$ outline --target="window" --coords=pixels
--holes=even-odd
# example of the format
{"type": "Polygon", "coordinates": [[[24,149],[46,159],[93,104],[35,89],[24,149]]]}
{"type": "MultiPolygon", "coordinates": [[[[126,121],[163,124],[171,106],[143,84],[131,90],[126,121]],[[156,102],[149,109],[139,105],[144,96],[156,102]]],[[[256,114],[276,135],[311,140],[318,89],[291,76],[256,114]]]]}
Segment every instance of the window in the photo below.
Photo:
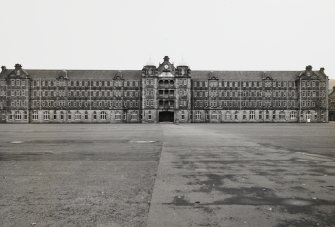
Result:
{"type": "Polygon", "coordinates": [[[225,114],[225,119],[227,120],[231,120],[231,115],[230,111],[227,111],[225,114]]]}
{"type": "Polygon", "coordinates": [[[295,111],[291,111],[290,114],[290,118],[291,120],[295,120],[296,118],[296,112],[295,111]]]}
{"type": "Polygon", "coordinates": [[[246,111],[243,111],[243,120],[246,120],[247,119],[247,115],[246,111]]]}
{"type": "Polygon", "coordinates": [[[181,120],[185,120],[185,112],[183,111],[181,111],[181,120]]]}
{"type": "Polygon", "coordinates": [[[196,111],[196,120],[201,120],[201,112],[200,111],[196,111]]]}
{"type": "Polygon", "coordinates": [[[67,117],[70,121],[72,117],[71,111],[68,111],[67,113],[67,117]]]}
{"type": "Polygon", "coordinates": [[[276,119],[276,112],[274,110],[272,114],[272,119],[276,119]]]}
{"type": "Polygon", "coordinates": [[[115,120],[121,120],[121,116],[120,112],[116,112],[115,115],[115,120]]]}
{"type": "Polygon", "coordinates": [[[49,111],[44,111],[43,114],[43,119],[46,120],[50,120],[50,115],[49,111]]]}
{"type": "Polygon", "coordinates": [[[255,118],[255,111],[251,110],[249,113],[249,118],[250,120],[254,120],[255,118]]]}
{"type": "Polygon", "coordinates": [[[280,111],[279,116],[279,120],[285,120],[285,112],[284,111],[280,111]]]}
{"type": "Polygon", "coordinates": [[[93,119],[96,120],[97,118],[97,114],[95,110],[93,113],[93,119]]]}
{"type": "Polygon", "coordinates": [[[238,111],[235,111],[234,116],[235,120],[238,120],[238,111]]]}
{"type": "Polygon", "coordinates": [[[81,120],[81,113],[78,111],[76,111],[75,114],[75,120],[81,120]]]}
{"type": "Polygon", "coordinates": [[[107,119],[107,115],[106,111],[102,111],[100,114],[100,119],[102,120],[106,120],[107,119]]]}
{"type": "Polygon", "coordinates": [[[19,111],[15,111],[15,120],[21,120],[22,119],[21,112],[19,111]]]}
{"type": "Polygon", "coordinates": [[[63,120],[64,120],[64,112],[62,110],[60,113],[60,119],[63,120]]]}
{"type": "Polygon", "coordinates": [[[270,116],[269,111],[266,111],[266,120],[269,120],[270,118],[270,116]]]}
{"type": "Polygon", "coordinates": [[[27,120],[28,118],[27,110],[26,112],[25,110],[23,114],[24,116],[24,120],[27,120]]]}
{"type": "Polygon", "coordinates": [[[133,120],[137,120],[137,112],[135,111],[133,111],[131,115],[131,119],[133,120]]]}
{"type": "Polygon", "coordinates": [[[84,116],[85,120],[88,120],[88,113],[89,112],[85,111],[84,116]]]}
{"type": "Polygon", "coordinates": [[[263,111],[259,111],[258,119],[261,120],[263,119],[263,111]]]}
{"type": "Polygon", "coordinates": [[[216,112],[214,112],[216,111],[212,112],[211,119],[216,120],[218,119],[218,116],[216,112]]]}
{"type": "Polygon", "coordinates": [[[151,111],[148,111],[148,120],[152,120],[152,115],[151,111]]]}

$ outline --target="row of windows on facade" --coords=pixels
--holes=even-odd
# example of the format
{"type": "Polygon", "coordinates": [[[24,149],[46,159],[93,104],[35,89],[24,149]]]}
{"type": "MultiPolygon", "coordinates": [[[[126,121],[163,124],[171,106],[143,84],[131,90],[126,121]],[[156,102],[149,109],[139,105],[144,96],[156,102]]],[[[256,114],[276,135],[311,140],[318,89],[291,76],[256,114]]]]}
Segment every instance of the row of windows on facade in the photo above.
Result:
{"type": "MultiPolygon", "coordinates": [[[[66,120],[65,119],[66,116],[67,120],[81,120],[83,119],[88,120],[89,118],[89,114],[86,110],[84,114],[78,111],[74,112],[68,111],[69,112],[60,111],[59,114],[58,119],[62,120],[66,120]]],[[[94,112],[93,110],[92,119],[97,120],[99,116],[99,120],[107,120],[107,115],[108,115],[106,111],[102,111],[98,114],[95,110],[94,112]]],[[[21,119],[27,120],[28,116],[27,111],[22,112],[18,111],[15,111],[14,115],[14,119],[17,120],[23,120],[21,119]]],[[[43,120],[50,120],[52,119],[57,120],[57,114],[53,112],[47,111],[43,111],[43,120]]],[[[130,113],[130,119],[133,120],[138,120],[138,112],[134,111],[130,113]]],[[[122,118],[122,113],[117,111],[114,115],[114,119],[117,120],[121,120],[122,118]]],[[[32,119],[34,120],[38,120],[39,118],[39,114],[37,111],[33,111],[32,114],[32,119]]],[[[9,117],[10,120],[12,120],[13,116],[12,112],[10,112],[9,117]]],[[[125,112],[123,115],[124,119],[127,119],[127,116],[125,112]]],[[[113,113],[110,114],[111,119],[113,117],[113,113]]]]}
{"type": "MultiPolygon", "coordinates": [[[[75,86],[79,87],[92,86],[99,86],[97,87],[106,86],[115,86],[119,87],[123,86],[132,87],[137,87],[140,85],[140,81],[121,80],[107,81],[85,80],[80,80],[76,81],[72,80],[68,81],[48,80],[33,80],[33,86],[47,86],[51,87],[56,86],[75,86]]],[[[258,81],[210,81],[210,87],[217,87],[215,86],[224,87],[262,87],[264,82],[258,81]]],[[[291,81],[265,81],[264,84],[265,87],[286,87],[288,84],[288,87],[295,87],[295,82],[291,81]]],[[[319,82],[319,81],[301,80],[301,87],[319,87],[319,82]]],[[[11,79],[11,86],[26,86],[26,79],[11,79]]],[[[208,81],[195,81],[194,84],[195,87],[208,87],[208,81]]],[[[159,80],[159,84],[163,85],[166,84],[174,84],[174,80],[159,80]]],[[[178,82],[179,85],[187,85],[187,79],[179,79],[178,82]]],[[[154,85],[154,79],[146,79],[146,85],[154,85]]],[[[0,86],[6,86],[6,80],[0,80],[0,86]]],[[[326,83],[321,81],[320,87],[325,87],[326,83]]]]}
{"type": "Polygon", "coordinates": [[[124,101],[89,101],[91,102],[85,101],[66,101],[68,102],[61,100],[62,101],[46,100],[39,101],[35,100],[31,103],[33,108],[46,107],[51,107],[49,108],[56,107],[82,107],[89,108],[87,107],[99,108],[103,107],[110,108],[120,108],[124,107],[127,108],[131,108],[135,107],[135,108],[139,107],[139,101],[128,101],[130,100],[124,101]]]}
{"type": "MultiPolygon", "coordinates": [[[[265,87],[289,87],[294,88],[295,86],[295,82],[293,81],[267,81],[261,82],[263,81],[210,81],[209,84],[210,87],[236,87],[234,88],[243,87],[247,87],[251,88],[252,87],[256,88],[257,87],[259,88],[264,86],[265,87]]],[[[325,87],[327,83],[323,82],[320,82],[316,80],[309,81],[302,80],[301,83],[301,87],[325,87]]],[[[194,87],[207,87],[208,85],[208,81],[194,81],[194,87]]]]}
{"type": "MultiPolygon", "coordinates": [[[[162,79],[158,81],[158,85],[162,86],[173,85],[175,84],[175,81],[174,80],[162,79]]],[[[176,79],[176,83],[181,86],[186,86],[187,84],[187,79],[176,79]]]]}
{"type": "MultiPolygon", "coordinates": [[[[170,96],[174,96],[175,94],[175,90],[171,89],[159,89],[158,92],[159,95],[170,96]]],[[[187,90],[183,89],[179,89],[178,93],[179,93],[180,96],[187,96],[188,92],[187,94],[187,90]]]]}
{"type": "Polygon", "coordinates": [[[32,93],[32,97],[41,97],[39,96],[46,97],[95,97],[139,97],[139,92],[137,91],[75,91],[71,90],[66,92],[65,90],[57,90],[55,91],[33,91],[32,93]]]}
{"type": "Polygon", "coordinates": [[[112,86],[119,87],[123,87],[121,86],[130,87],[137,87],[140,85],[140,81],[124,80],[113,80],[109,81],[109,80],[105,81],[97,80],[71,80],[67,81],[49,80],[34,80],[33,82],[33,86],[39,87],[40,85],[44,87],[64,86],[81,87],[87,87],[91,86],[96,87],[114,87],[112,86]]]}
{"type": "MultiPolygon", "coordinates": [[[[173,100],[159,100],[158,102],[158,106],[161,108],[174,108],[175,106],[175,101],[173,100]]],[[[146,107],[154,107],[154,100],[146,100],[145,105],[146,103],[146,107]]],[[[187,105],[187,101],[185,100],[180,100],[179,102],[179,106],[182,107],[186,107],[187,105]]]]}
{"type": "MultiPolygon", "coordinates": [[[[316,107],[316,102],[312,101],[299,101],[295,100],[291,101],[267,101],[259,100],[257,101],[208,101],[194,101],[194,106],[197,107],[211,107],[215,108],[224,107],[274,107],[280,108],[281,107],[298,107],[300,103],[301,107],[316,107]]],[[[325,101],[321,101],[321,106],[325,106],[325,101]]]]}
{"type": "MultiPolygon", "coordinates": [[[[285,112],[281,111],[278,113],[274,111],[273,111],[271,115],[270,111],[258,111],[258,118],[256,119],[256,112],[252,110],[248,113],[245,111],[242,112],[242,120],[271,120],[271,119],[276,120],[297,120],[298,116],[298,112],[296,111],[291,111],[289,112],[289,116],[286,116],[285,112]]],[[[239,116],[240,118],[239,111],[232,112],[228,111],[224,114],[222,114],[221,118],[225,120],[240,120],[239,116]]],[[[220,116],[220,113],[216,112],[212,112],[211,114],[206,113],[205,115],[205,119],[207,120],[211,119],[212,120],[218,120],[220,116]]],[[[196,111],[195,114],[195,119],[198,120],[202,120],[203,117],[200,111],[196,111]]],[[[306,119],[311,119],[313,114],[309,111],[308,110],[305,116],[306,119]]],[[[315,111],[314,115],[314,119],[318,119],[318,115],[315,111]]],[[[325,113],[321,113],[321,117],[323,120],[324,114],[325,113]]],[[[302,112],[300,118],[304,118],[303,114],[302,112]]]]}
{"type": "MultiPolygon", "coordinates": [[[[212,91],[214,90],[208,91],[193,91],[194,97],[208,97],[208,95],[211,97],[241,97],[239,96],[246,97],[276,97],[289,97],[296,98],[299,92],[295,91],[244,91],[212,91]]],[[[301,91],[301,96],[304,97],[318,97],[319,93],[319,91],[301,91]]],[[[320,91],[320,97],[325,97],[325,91],[320,91]]]]}

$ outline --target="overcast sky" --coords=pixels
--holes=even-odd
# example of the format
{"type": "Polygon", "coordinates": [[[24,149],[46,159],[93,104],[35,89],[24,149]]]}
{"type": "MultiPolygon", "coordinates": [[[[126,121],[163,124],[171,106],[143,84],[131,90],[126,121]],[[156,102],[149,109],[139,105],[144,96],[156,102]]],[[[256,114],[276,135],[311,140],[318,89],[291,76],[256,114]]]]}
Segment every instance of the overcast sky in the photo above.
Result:
{"type": "Polygon", "coordinates": [[[198,0],[132,0],[90,0],[0,0],[0,45],[0,64],[12,68],[15,63],[20,63],[27,69],[140,69],[147,63],[158,64],[166,54],[176,64],[187,64],[194,70],[303,70],[306,65],[312,65],[315,71],[324,66],[329,77],[335,78],[335,34],[334,30],[335,12],[335,0],[198,0]]]}

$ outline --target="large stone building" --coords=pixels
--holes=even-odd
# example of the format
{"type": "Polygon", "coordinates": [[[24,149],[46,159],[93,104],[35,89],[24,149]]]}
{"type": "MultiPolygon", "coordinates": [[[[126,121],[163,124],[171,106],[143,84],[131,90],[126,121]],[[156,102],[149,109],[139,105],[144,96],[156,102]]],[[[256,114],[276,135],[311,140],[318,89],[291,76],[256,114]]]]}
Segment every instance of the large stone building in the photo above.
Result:
{"type": "Polygon", "coordinates": [[[305,70],[300,71],[192,71],[187,65],[174,66],[167,55],[159,66],[151,65],[144,66],[142,70],[126,70],[122,71],[108,70],[24,70],[20,64],[16,64],[14,69],[10,70],[3,66],[0,76],[0,122],[5,123],[123,123],[154,123],[163,121],[180,122],[284,122],[328,122],[328,79],[322,67],[319,71],[313,71],[311,66],[307,66],[305,70]]]}
{"type": "Polygon", "coordinates": [[[335,121],[335,86],[334,86],[331,93],[329,95],[328,105],[329,107],[329,121],[335,121]]]}

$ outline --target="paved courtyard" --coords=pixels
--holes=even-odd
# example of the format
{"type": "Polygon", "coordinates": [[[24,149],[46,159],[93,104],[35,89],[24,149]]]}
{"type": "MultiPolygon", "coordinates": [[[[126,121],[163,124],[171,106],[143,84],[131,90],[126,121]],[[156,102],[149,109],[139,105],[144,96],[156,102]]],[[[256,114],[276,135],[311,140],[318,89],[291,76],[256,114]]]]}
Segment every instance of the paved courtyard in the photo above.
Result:
{"type": "Polygon", "coordinates": [[[335,220],[335,123],[323,124],[144,124],[122,125],[101,124],[33,125],[0,125],[0,226],[204,226],[334,226],[335,220]]]}

